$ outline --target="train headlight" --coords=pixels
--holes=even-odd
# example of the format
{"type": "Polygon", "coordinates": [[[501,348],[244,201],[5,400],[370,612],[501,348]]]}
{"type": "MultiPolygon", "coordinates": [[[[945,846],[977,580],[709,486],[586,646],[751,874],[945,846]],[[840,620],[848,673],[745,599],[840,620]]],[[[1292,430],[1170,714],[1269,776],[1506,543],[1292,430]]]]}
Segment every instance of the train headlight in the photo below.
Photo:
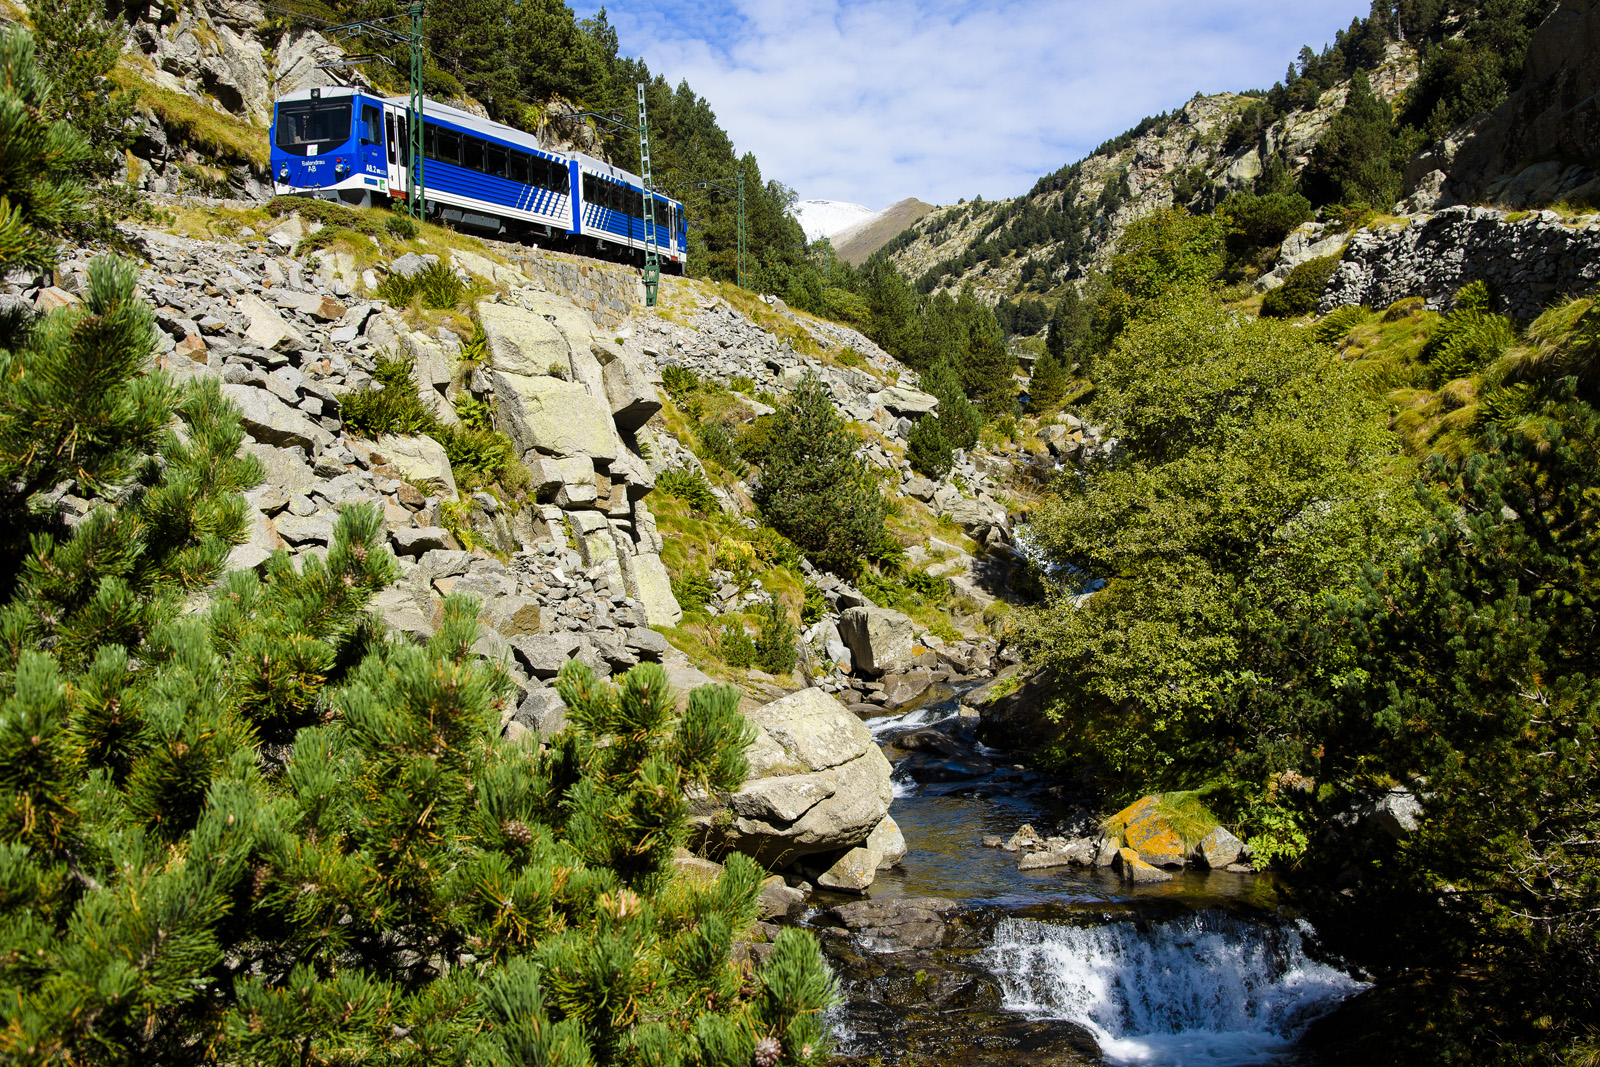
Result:
{"type": "Polygon", "coordinates": [[[290,175],[290,171],[286,164],[281,164],[278,176],[280,181],[286,183],[289,181],[290,175]]]}
{"type": "Polygon", "coordinates": [[[335,162],[334,172],[337,177],[342,178],[349,173],[349,168],[344,160],[340,159],[335,162]]]}

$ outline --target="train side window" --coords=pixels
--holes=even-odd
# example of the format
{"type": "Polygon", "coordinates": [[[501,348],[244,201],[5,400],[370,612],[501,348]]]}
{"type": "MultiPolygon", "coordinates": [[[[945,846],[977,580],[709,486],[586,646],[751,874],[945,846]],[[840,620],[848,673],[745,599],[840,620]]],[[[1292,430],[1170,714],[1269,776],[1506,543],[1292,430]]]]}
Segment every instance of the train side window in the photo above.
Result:
{"type": "Polygon", "coordinates": [[[388,159],[398,159],[396,140],[395,116],[391,113],[386,113],[384,118],[388,159]]]}
{"type": "Polygon", "coordinates": [[[582,195],[584,200],[591,203],[598,203],[596,183],[593,175],[587,174],[583,174],[581,184],[582,195]]]}
{"type": "Polygon", "coordinates": [[[398,158],[401,166],[410,167],[410,134],[407,117],[403,115],[396,120],[396,129],[398,141],[398,158]]]}
{"type": "Polygon", "coordinates": [[[379,112],[377,108],[369,105],[363,105],[361,112],[360,137],[361,145],[375,145],[381,143],[380,123],[379,112]]]}
{"type": "Polygon", "coordinates": [[[551,161],[550,166],[553,179],[552,190],[563,195],[570,192],[570,173],[567,166],[557,161],[551,161]]]}
{"type": "Polygon", "coordinates": [[[486,146],[485,155],[485,168],[487,173],[493,176],[503,178],[507,177],[507,149],[491,144],[486,146]]]}
{"type": "Polygon", "coordinates": [[[441,127],[433,126],[428,128],[426,158],[459,165],[460,161],[461,139],[459,132],[441,127]]]}
{"type": "Polygon", "coordinates": [[[468,136],[463,138],[463,150],[462,165],[467,168],[481,173],[485,171],[485,155],[486,143],[477,138],[468,136]]]}
{"type": "Polygon", "coordinates": [[[508,156],[506,175],[510,181],[526,185],[534,184],[531,179],[531,165],[533,161],[527,154],[515,151],[509,151],[508,156]]]}

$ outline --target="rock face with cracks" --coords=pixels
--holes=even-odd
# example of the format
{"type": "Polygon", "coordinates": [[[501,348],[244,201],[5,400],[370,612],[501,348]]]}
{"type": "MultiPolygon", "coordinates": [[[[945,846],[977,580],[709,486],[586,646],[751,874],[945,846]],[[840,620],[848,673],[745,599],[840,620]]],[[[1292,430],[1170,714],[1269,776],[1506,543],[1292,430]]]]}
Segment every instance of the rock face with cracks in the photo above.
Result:
{"type": "MultiPolygon", "coordinates": [[[[717,852],[743,851],[770,867],[784,866],[800,857],[863,847],[887,817],[892,794],[890,766],[863,723],[832,696],[812,687],[746,712],[757,733],[749,754],[751,773],[743,787],[723,803],[709,798],[698,804],[696,816],[705,849],[717,852]]],[[[898,829],[880,835],[879,842],[893,848],[898,829]]],[[[884,852],[873,851],[872,870],[884,860],[884,852]]]]}

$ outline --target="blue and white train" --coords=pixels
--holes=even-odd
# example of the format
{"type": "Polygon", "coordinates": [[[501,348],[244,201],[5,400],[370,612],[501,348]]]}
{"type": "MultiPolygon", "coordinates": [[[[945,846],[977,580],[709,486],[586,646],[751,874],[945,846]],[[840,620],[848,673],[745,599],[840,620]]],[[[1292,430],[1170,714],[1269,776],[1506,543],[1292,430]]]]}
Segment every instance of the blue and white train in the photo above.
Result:
{"type": "MultiPolygon", "coordinates": [[[[647,243],[643,179],[585,154],[542,149],[532,135],[430,100],[424,103],[424,177],[427,216],[463,228],[511,239],[528,238],[586,254],[642,260],[647,243]]],[[[409,162],[408,97],[379,98],[345,86],[289,92],[277,101],[271,133],[271,164],[276,193],[311,195],[365,207],[405,197],[409,162]]],[[[654,192],[655,242],[663,270],[682,274],[686,265],[687,223],[682,203],[654,192]]]]}

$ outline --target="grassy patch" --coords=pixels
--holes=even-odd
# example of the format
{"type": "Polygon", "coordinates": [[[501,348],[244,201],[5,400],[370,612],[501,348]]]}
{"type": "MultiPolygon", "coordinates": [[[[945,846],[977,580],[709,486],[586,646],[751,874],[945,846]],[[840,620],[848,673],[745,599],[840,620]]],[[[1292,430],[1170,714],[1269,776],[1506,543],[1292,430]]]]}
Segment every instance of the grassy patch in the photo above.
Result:
{"type": "MultiPolygon", "coordinates": [[[[1186,850],[1194,847],[1208,834],[1220,825],[1220,821],[1202,800],[1200,790],[1152,794],[1156,802],[1154,816],[1165,822],[1181,838],[1186,850]]],[[[1127,824],[1114,817],[1102,826],[1107,835],[1125,837],[1127,824]]]]}
{"type": "Polygon", "coordinates": [[[169,131],[202,153],[220,160],[250,163],[261,171],[268,167],[270,155],[267,129],[217,111],[200,99],[171,90],[146,79],[140,70],[154,71],[153,65],[142,57],[124,55],[110,76],[121,88],[138,90],[140,108],[155,115],[169,131]]]}

